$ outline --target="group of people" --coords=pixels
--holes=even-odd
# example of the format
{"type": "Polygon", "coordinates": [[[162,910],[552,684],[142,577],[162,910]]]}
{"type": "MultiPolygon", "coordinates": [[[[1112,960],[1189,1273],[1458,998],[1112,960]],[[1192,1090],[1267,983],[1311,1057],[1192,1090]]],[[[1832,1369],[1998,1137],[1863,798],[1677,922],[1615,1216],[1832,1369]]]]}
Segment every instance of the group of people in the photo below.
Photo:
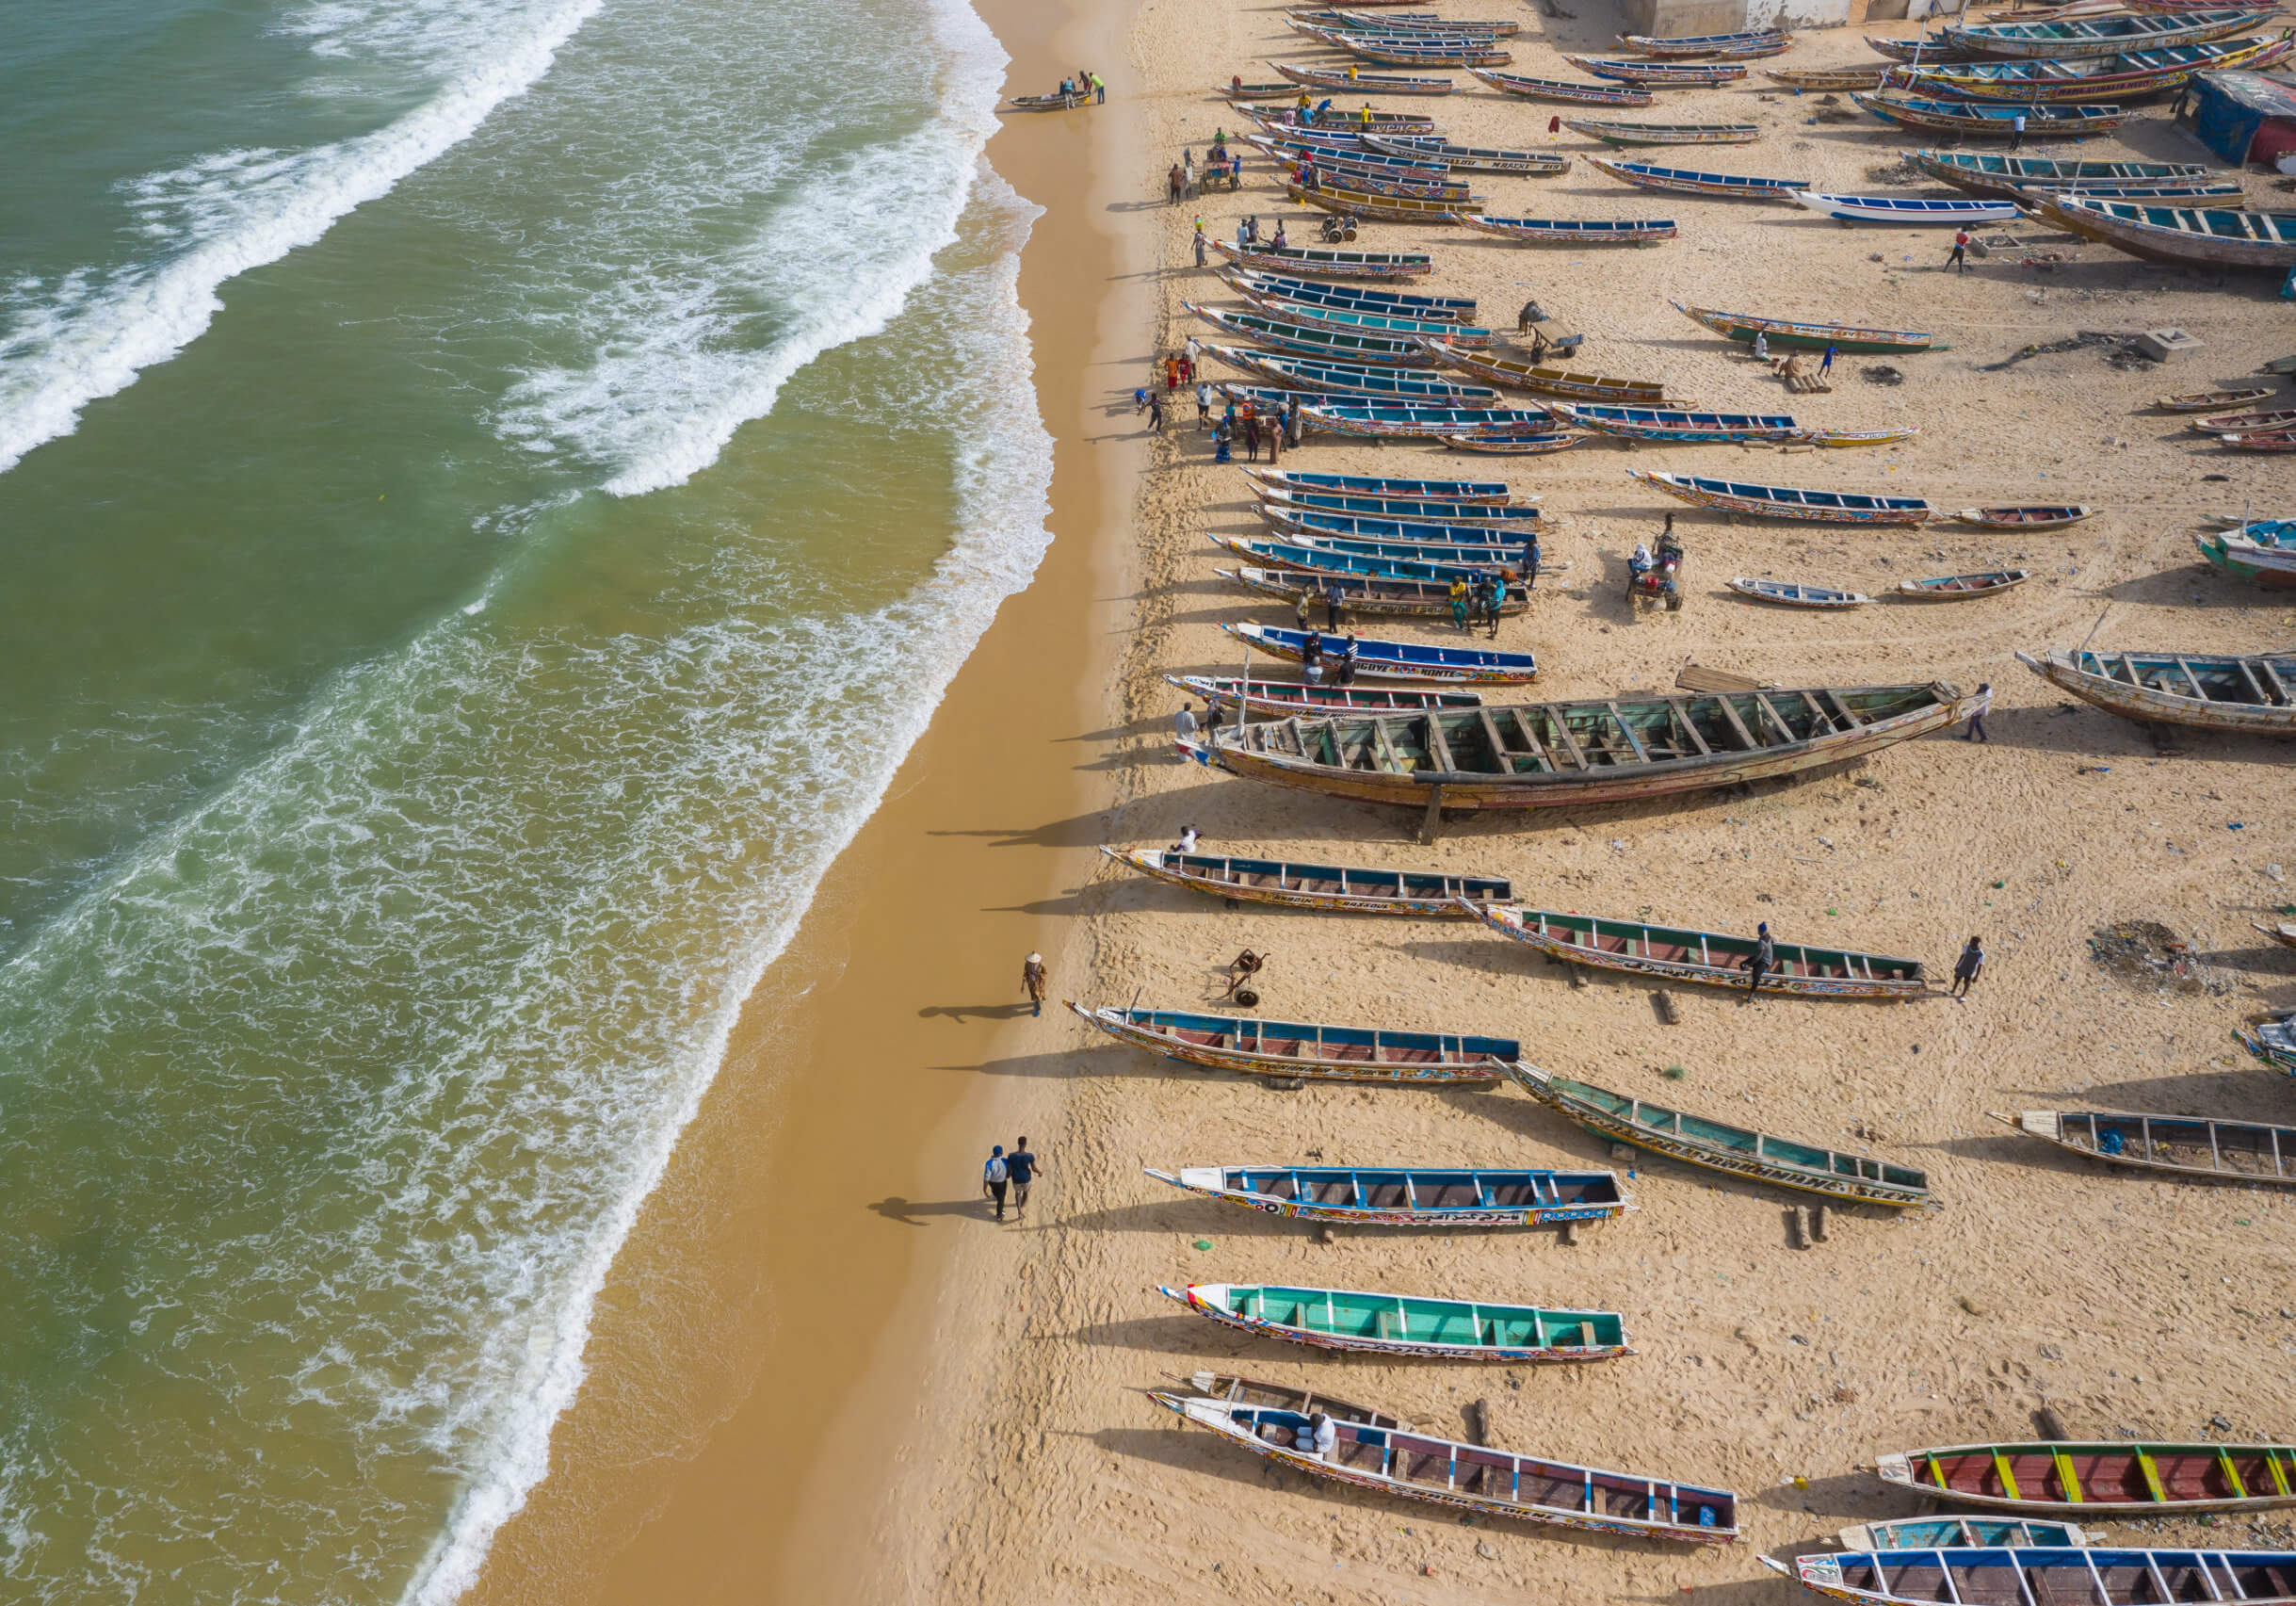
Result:
{"type": "Polygon", "coordinates": [[[1477,624],[1487,625],[1489,639],[1496,639],[1501,612],[1509,598],[1509,583],[1514,575],[1511,569],[1496,573],[1485,572],[1470,580],[1464,577],[1454,578],[1449,588],[1449,603],[1454,625],[1462,630],[1471,632],[1477,624]]]}
{"type": "Polygon", "coordinates": [[[1356,678],[1359,645],[1355,633],[1350,632],[1334,650],[1327,650],[1321,633],[1311,630],[1304,633],[1302,644],[1302,678],[1310,685],[1351,686],[1356,678]]]}
{"type": "Polygon", "coordinates": [[[1089,101],[1092,104],[1106,104],[1106,85],[1094,73],[1080,68],[1075,74],[1062,80],[1058,92],[1065,105],[1072,105],[1089,101]]]}
{"type": "Polygon", "coordinates": [[[1244,168],[1242,154],[1227,146],[1223,130],[1217,130],[1200,171],[1192,147],[1184,149],[1183,157],[1168,170],[1168,203],[1174,204],[1199,194],[1207,186],[1223,184],[1230,189],[1240,189],[1244,168]]]}

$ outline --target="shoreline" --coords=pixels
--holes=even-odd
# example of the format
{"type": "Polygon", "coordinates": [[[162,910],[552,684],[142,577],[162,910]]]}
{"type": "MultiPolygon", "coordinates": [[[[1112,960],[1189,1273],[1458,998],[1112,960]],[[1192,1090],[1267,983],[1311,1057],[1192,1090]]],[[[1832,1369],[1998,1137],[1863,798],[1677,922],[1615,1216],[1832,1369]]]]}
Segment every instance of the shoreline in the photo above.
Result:
{"type": "MultiPolygon", "coordinates": [[[[1003,604],[871,818],[823,880],[798,933],[745,1003],[717,1079],[598,1299],[580,1395],[556,1425],[549,1473],[495,1536],[471,1602],[752,1598],[768,1576],[777,1593],[830,1600],[930,1594],[931,1560],[908,1512],[951,1450],[949,1426],[928,1403],[957,1386],[989,1337],[990,1313],[968,1309],[961,1278],[994,1277],[1026,1240],[989,1226],[976,1179],[986,1145],[1027,1128],[1048,1159],[1038,1207],[1061,1185],[1058,1098],[1027,1066],[1059,1018],[1058,995],[1086,960],[1059,892],[1089,878],[1108,788],[1076,754],[1074,733],[1104,725],[1128,556],[1103,532],[1124,530],[1140,449],[1127,398],[1112,430],[1109,400],[1128,397],[1134,358],[1124,327],[1129,276],[1109,152],[1127,143],[1118,72],[1108,105],[1060,117],[1006,116],[982,158],[1022,198],[1043,209],[1020,254],[1018,298],[1028,319],[1039,412],[1055,440],[1050,547],[1030,586],[1003,604]],[[1032,947],[1051,959],[1055,999],[1041,1022],[1017,1004],[1019,959],[1032,947]],[[1073,294],[1078,277],[1107,284],[1097,298],[1073,294]]],[[[1059,79],[1064,62],[1118,60],[1122,18],[1074,10],[1052,31],[1017,3],[977,8],[1010,55],[1006,96],[1059,79]]]]}

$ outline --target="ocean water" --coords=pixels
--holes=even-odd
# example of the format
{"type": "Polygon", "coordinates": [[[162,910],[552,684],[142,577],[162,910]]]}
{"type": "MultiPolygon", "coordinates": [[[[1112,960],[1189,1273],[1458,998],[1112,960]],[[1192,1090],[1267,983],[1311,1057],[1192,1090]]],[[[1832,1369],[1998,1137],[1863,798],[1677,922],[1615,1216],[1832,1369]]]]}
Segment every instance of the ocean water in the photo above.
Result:
{"type": "Polygon", "coordinates": [[[716,1068],[734,1014],[994,612],[1041,559],[1050,464],[1013,279],[1033,210],[981,163],[1004,56],[960,0],[24,0],[0,76],[0,517],[13,558],[0,619],[0,1598],[24,1602],[450,1601],[545,1467],[550,1426],[578,1387],[590,1309],[613,1256],[716,1068]]]}

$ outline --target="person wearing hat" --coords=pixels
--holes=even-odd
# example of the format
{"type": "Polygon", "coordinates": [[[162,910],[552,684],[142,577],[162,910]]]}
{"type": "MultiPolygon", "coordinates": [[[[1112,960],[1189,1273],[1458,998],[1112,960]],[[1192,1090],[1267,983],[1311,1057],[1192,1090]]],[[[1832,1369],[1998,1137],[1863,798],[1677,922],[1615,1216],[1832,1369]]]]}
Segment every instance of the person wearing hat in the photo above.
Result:
{"type": "Polygon", "coordinates": [[[1758,987],[1760,979],[1774,966],[1774,945],[1766,921],[1757,926],[1757,937],[1753,952],[1744,963],[1749,974],[1748,996],[1753,995],[1758,987]]]}
{"type": "Polygon", "coordinates": [[[1024,963],[1024,986],[1032,1004],[1032,1016],[1041,1016],[1042,1007],[1047,985],[1047,971],[1040,952],[1030,951],[1024,963]]]}

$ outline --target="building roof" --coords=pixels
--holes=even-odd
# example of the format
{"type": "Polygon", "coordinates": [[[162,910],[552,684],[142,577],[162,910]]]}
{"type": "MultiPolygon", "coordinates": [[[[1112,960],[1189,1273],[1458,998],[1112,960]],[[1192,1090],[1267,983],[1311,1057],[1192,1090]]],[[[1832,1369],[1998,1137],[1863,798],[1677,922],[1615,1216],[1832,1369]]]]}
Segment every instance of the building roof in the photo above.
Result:
{"type": "Polygon", "coordinates": [[[2296,118],[2296,77],[2287,73],[2270,73],[2233,70],[2204,73],[2198,76],[2209,87],[2246,108],[2272,118],[2296,118]]]}

